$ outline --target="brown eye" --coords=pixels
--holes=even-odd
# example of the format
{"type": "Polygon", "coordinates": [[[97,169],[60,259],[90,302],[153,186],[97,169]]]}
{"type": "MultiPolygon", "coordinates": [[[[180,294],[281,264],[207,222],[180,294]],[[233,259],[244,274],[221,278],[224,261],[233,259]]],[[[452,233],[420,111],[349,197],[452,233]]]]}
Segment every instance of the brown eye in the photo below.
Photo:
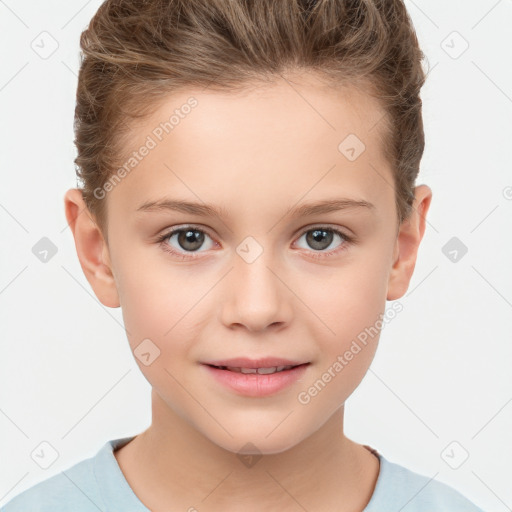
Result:
{"type": "MultiPolygon", "coordinates": [[[[197,228],[190,226],[185,226],[185,227],[174,229],[161,236],[158,241],[162,246],[164,250],[178,257],[187,258],[187,253],[204,252],[199,250],[203,247],[207,236],[211,240],[208,234],[197,228]]],[[[206,249],[210,248],[215,244],[211,243],[210,247],[206,249]]]]}
{"type": "Polygon", "coordinates": [[[348,248],[349,244],[353,241],[353,238],[334,228],[322,227],[314,227],[303,232],[299,239],[305,237],[307,247],[298,245],[301,249],[305,249],[310,252],[312,257],[317,258],[327,257],[331,255],[335,255],[348,248]],[[337,237],[342,241],[331,250],[326,250],[333,244],[333,240],[337,237]]]}
{"type": "Polygon", "coordinates": [[[316,250],[324,250],[328,248],[331,244],[333,239],[333,232],[329,230],[321,229],[314,229],[316,230],[311,230],[306,233],[306,241],[310,247],[316,250]]]}
{"type": "Polygon", "coordinates": [[[187,251],[196,251],[200,248],[204,241],[205,235],[204,233],[196,229],[190,229],[186,230],[180,230],[175,232],[174,234],[178,234],[177,241],[180,247],[187,251]]]}

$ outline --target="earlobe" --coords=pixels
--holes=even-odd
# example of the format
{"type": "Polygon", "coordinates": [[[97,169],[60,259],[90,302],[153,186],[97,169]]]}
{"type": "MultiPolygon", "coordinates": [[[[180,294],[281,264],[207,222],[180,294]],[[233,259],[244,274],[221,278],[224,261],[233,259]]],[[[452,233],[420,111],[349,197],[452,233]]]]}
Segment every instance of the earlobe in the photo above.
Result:
{"type": "Polygon", "coordinates": [[[395,245],[393,257],[393,265],[389,275],[387,300],[395,300],[403,296],[407,291],[415,267],[419,246],[424,234],[426,223],[426,217],[432,198],[432,191],[428,186],[422,185],[415,187],[415,199],[410,217],[401,224],[395,245]]]}
{"type": "Polygon", "coordinates": [[[66,218],[74,237],[77,254],[80,264],[85,275],[99,301],[105,306],[115,308],[121,306],[111,266],[108,247],[100,230],[94,220],[83,199],[81,190],[77,188],[67,190],[64,197],[65,211],[66,218]]]}

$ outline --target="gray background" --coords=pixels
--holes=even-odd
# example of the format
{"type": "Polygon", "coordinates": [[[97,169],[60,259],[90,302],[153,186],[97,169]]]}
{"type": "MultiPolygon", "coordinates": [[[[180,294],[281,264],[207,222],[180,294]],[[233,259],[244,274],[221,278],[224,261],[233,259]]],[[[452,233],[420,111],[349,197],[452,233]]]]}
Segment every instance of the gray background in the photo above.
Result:
{"type": "MultiPolygon", "coordinates": [[[[433,189],[433,201],[415,272],[408,293],[400,300],[405,309],[383,330],[377,355],[362,384],[347,401],[346,434],[355,440],[375,447],[390,460],[451,485],[486,510],[512,510],[511,464],[512,388],[511,380],[512,254],[512,154],[512,0],[449,1],[419,0],[406,2],[428,61],[429,76],[423,92],[426,147],[418,183],[426,183],[433,189]],[[443,248],[454,236],[469,249],[452,262],[443,248]]],[[[101,1],[0,1],[0,29],[2,64],[0,72],[1,154],[0,214],[2,234],[0,293],[2,340],[0,371],[0,505],[32,485],[97,452],[107,440],[137,434],[150,424],[150,389],[128,349],[120,309],[104,308],[96,299],[81,270],[63,208],[64,191],[76,186],[72,124],[77,80],[79,36],[99,6],[101,1]],[[58,251],[44,263],[34,253],[46,236],[58,251]],[[45,461],[33,455],[44,451],[45,461]]]]}

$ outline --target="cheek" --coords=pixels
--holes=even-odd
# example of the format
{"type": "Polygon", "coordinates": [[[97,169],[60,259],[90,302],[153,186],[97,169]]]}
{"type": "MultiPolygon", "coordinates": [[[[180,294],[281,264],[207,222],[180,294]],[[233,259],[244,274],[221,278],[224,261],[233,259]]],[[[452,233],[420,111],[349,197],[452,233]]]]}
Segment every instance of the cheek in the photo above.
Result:
{"type": "Polygon", "coordinates": [[[196,321],[202,305],[200,298],[207,293],[209,287],[203,282],[198,282],[181,272],[173,272],[171,268],[154,267],[146,269],[141,269],[137,272],[124,273],[120,284],[122,313],[128,340],[136,362],[145,378],[161,397],[172,397],[176,404],[175,409],[181,416],[186,412],[179,407],[182,402],[186,404],[188,398],[184,388],[195,393],[194,382],[189,382],[186,370],[190,349],[198,335],[196,321]]]}
{"type": "Polygon", "coordinates": [[[388,272],[384,258],[377,256],[382,253],[382,249],[373,253],[367,253],[363,259],[335,268],[330,268],[328,278],[325,274],[308,279],[299,292],[318,319],[308,312],[313,321],[308,322],[311,337],[316,340],[318,359],[317,370],[310,380],[303,383],[302,391],[310,389],[314,396],[322,394],[322,398],[318,399],[311,397],[311,401],[329,403],[335,408],[342,404],[360,383],[372,361],[376,350],[386,304],[386,299],[388,272]]]}
{"type": "Polygon", "coordinates": [[[315,369],[301,386],[302,395],[296,396],[301,406],[305,404],[313,410],[312,414],[325,417],[325,407],[332,413],[346,401],[363,379],[374,358],[380,335],[381,320],[385,309],[385,296],[378,289],[359,280],[350,281],[346,280],[343,288],[331,288],[324,290],[334,299],[317,301],[317,310],[323,322],[316,322],[311,337],[316,340],[317,358],[315,369]]]}
{"type": "MultiPolygon", "coordinates": [[[[339,348],[348,340],[366,327],[374,324],[384,309],[386,300],[388,275],[389,270],[382,259],[368,252],[358,261],[354,258],[337,267],[330,267],[315,275],[308,275],[308,279],[302,282],[297,294],[310,309],[309,316],[314,315],[318,318],[316,334],[322,333],[321,339],[330,340],[329,344],[339,348]]],[[[377,255],[383,251],[374,251],[377,255]]]]}
{"type": "Polygon", "coordinates": [[[198,300],[205,292],[205,287],[182,272],[175,272],[171,267],[152,265],[147,268],[134,267],[130,270],[129,262],[123,262],[120,267],[120,274],[118,286],[123,317],[130,343],[133,348],[145,338],[150,338],[161,348],[170,340],[178,335],[180,329],[189,319],[189,315],[193,314],[193,309],[198,300]]]}

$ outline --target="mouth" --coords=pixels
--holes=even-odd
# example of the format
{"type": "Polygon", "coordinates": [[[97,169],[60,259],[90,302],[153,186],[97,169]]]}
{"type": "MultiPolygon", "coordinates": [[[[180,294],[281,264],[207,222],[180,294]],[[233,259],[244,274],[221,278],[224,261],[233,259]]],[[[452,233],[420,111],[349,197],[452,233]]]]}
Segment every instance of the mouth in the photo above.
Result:
{"type": "Polygon", "coordinates": [[[308,365],[310,363],[302,363],[304,364],[290,365],[285,365],[266,367],[240,367],[208,364],[206,365],[220,370],[225,370],[238,373],[248,374],[252,374],[267,375],[281,372],[286,371],[302,366],[308,365]]]}
{"type": "Polygon", "coordinates": [[[291,387],[299,380],[304,378],[305,373],[310,362],[304,363],[271,365],[251,362],[237,363],[239,366],[231,364],[221,364],[217,363],[202,363],[201,365],[206,371],[209,379],[213,378],[213,382],[221,385],[221,388],[226,389],[239,395],[250,397],[265,397],[270,396],[291,387]]]}

